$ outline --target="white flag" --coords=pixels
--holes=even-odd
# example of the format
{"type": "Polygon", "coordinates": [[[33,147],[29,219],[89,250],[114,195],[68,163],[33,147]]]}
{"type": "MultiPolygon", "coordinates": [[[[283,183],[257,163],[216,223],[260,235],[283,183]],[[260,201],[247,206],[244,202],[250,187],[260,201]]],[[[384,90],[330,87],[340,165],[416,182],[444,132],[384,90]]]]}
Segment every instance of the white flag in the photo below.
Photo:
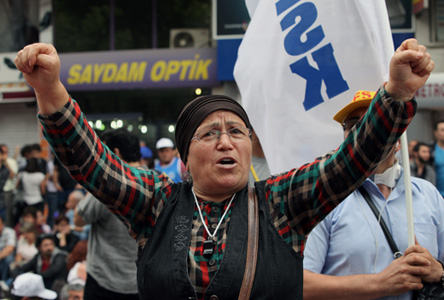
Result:
{"type": "Polygon", "coordinates": [[[257,5],[252,5],[253,0],[247,0],[250,14],[255,11],[240,47],[234,73],[242,98],[242,102],[259,137],[272,173],[282,172],[311,161],[316,157],[336,148],[343,139],[341,127],[332,118],[335,113],[352,100],[356,90],[377,90],[382,83],[388,79],[389,62],[394,51],[388,16],[384,0],[337,0],[333,1],[319,0],[306,1],[294,0],[261,0],[257,5]]]}

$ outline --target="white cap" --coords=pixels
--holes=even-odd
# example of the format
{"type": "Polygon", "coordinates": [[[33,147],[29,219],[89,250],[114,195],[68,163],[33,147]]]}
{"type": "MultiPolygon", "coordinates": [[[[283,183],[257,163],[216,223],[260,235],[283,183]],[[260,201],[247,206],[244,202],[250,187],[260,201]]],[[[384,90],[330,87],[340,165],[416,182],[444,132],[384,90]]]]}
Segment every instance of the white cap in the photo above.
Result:
{"type": "Polygon", "coordinates": [[[173,148],[174,150],[174,144],[172,140],[168,138],[162,138],[158,140],[156,144],[156,149],[158,150],[164,148],[173,148]]]}
{"type": "Polygon", "coordinates": [[[37,274],[31,273],[25,273],[16,277],[13,283],[13,287],[12,291],[11,291],[13,295],[24,297],[39,297],[45,299],[57,299],[57,293],[51,290],[45,288],[42,276],[37,274]]]}

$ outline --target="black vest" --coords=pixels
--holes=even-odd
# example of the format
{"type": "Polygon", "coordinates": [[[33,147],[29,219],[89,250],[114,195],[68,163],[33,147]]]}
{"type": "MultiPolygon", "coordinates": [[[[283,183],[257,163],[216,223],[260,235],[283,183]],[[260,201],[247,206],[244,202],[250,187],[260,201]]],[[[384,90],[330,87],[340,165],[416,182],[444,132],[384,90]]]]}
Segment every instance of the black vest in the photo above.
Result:
{"type": "MultiPolygon", "coordinates": [[[[139,257],[137,279],[140,299],[196,299],[196,293],[189,279],[187,263],[192,221],[195,204],[190,185],[186,183],[174,185],[172,193],[157,221],[154,231],[139,257]]],[[[260,227],[259,248],[256,273],[255,279],[250,299],[302,299],[302,257],[293,250],[280,236],[271,221],[268,205],[265,200],[264,182],[256,185],[259,202],[260,227]]],[[[236,195],[227,233],[226,249],[220,266],[206,290],[204,299],[237,299],[239,294],[245,268],[247,244],[247,209],[248,193],[246,187],[236,195]]]]}

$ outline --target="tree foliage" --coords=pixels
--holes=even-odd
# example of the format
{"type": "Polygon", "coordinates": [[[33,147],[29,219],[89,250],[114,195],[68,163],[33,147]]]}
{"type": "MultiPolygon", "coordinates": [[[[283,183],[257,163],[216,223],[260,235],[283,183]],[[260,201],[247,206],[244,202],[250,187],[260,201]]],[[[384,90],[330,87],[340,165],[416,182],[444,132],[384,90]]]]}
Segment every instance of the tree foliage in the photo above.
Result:
{"type": "Polygon", "coordinates": [[[54,41],[59,52],[100,51],[110,50],[110,12],[114,11],[114,49],[118,50],[127,49],[144,49],[153,47],[153,36],[157,37],[157,47],[162,48],[169,47],[169,33],[172,28],[209,28],[211,23],[211,6],[209,0],[170,0],[166,1],[152,0],[78,0],[74,1],[54,0],[54,8],[55,32],[54,41]],[[111,10],[114,2],[114,10],[111,10]]]}

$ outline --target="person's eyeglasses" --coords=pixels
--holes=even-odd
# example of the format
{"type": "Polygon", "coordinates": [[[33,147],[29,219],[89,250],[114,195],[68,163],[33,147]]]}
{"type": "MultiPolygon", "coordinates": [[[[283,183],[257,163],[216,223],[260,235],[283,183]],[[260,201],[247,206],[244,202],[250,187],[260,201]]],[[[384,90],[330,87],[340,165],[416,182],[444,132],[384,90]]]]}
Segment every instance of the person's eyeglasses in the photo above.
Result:
{"type": "Polygon", "coordinates": [[[350,131],[353,127],[358,122],[360,118],[356,117],[355,118],[351,118],[344,121],[344,123],[342,123],[343,130],[346,131],[350,131]]]}
{"type": "Polygon", "coordinates": [[[243,139],[250,138],[251,134],[251,129],[243,127],[235,127],[230,129],[225,132],[213,129],[205,130],[197,132],[194,136],[190,141],[196,140],[206,142],[212,142],[218,140],[219,140],[222,135],[223,134],[227,134],[229,138],[233,141],[241,140],[243,139]]]}

